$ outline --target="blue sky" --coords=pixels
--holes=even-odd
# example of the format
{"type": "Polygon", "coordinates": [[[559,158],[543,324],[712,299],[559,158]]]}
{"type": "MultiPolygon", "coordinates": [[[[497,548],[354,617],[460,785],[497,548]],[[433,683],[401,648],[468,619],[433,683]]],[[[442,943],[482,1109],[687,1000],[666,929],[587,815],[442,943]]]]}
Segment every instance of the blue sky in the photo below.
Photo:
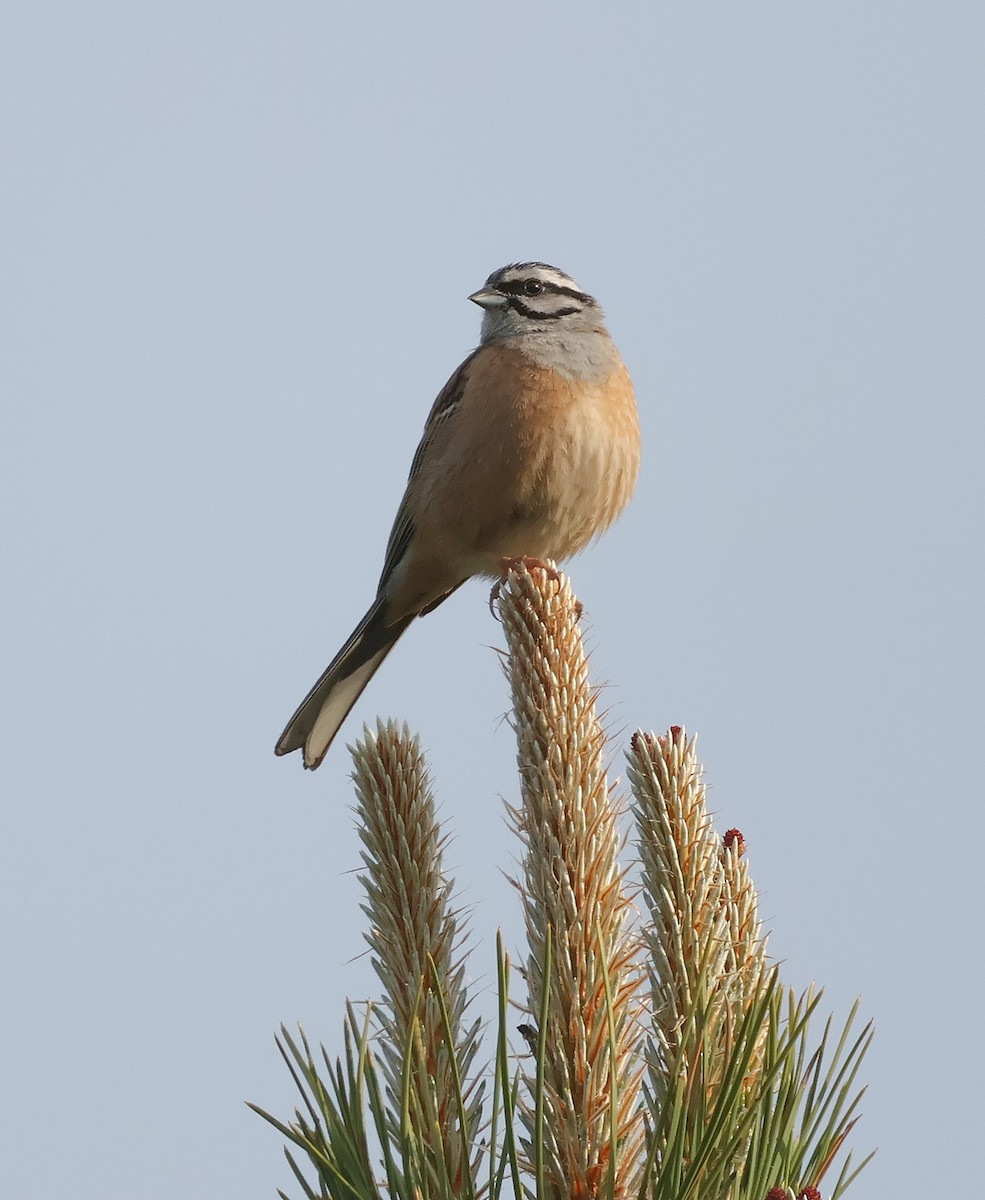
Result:
{"type": "MultiPolygon", "coordinates": [[[[0,17],[1,515],[6,566],[0,657],[4,1015],[0,1036],[0,1193],[13,1197],[270,1196],[290,1183],[277,1137],[242,1106],[247,1098],[286,1115],[295,1102],[271,1039],[281,1020],[335,1046],[345,998],[375,994],[362,945],[348,758],[340,743],[314,776],[271,753],[282,724],[369,603],[411,456],[433,396],[478,337],[479,313],[464,297],[507,260],[553,261],[599,297],[637,385],[645,445],[639,492],[619,526],[571,566],[614,732],[615,772],[628,730],[680,723],[697,732],[719,821],[744,830],[774,953],[796,987],[817,979],[840,1014],[858,993],[877,1026],[857,1147],[882,1149],[854,1196],[947,1194],[972,1179],[982,1063],[977,996],[982,906],[978,879],[983,658],[982,520],[985,10],[975,3],[678,4],[63,4],[9,3],[0,17]]],[[[486,584],[471,584],[405,637],[351,716],[345,739],[378,714],[406,718],[423,739],[454,840],[448,857],[472,916],[479,987],[490,988],[496,927],[517,945],[521,922],[505,875],[516,855],[501,807],[517,790],[486,584]]]]}

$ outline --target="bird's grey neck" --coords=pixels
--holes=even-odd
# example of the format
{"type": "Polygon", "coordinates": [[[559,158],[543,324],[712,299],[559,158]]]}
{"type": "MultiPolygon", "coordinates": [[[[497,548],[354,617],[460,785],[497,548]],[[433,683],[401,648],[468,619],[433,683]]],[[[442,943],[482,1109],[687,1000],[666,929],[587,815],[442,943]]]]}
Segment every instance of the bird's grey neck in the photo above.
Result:
{"type": "Polygon", "coordinates": [[[519,350],[538,366],[551,369],[570,378],[584,381],[607,379],[619,362],[618,353],[604,328],[590,330],[564,331],[557,328],[539,327],[511,335],[498,331],[496,335],[482,340],[493,344],[497,343],[519,350]]]}

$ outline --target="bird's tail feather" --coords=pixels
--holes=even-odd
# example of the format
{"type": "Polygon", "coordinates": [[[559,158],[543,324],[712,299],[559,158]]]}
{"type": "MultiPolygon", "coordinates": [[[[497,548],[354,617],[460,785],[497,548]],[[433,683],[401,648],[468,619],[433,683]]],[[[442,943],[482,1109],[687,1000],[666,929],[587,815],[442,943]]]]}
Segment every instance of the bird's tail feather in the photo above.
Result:
{"type": "Polygon", "coordinates": [[[345,718],[376,671],[416,614],[411,613],[390,624],[386,618],[386,600],[381,596],[368,611],[351,636],[299,706],[276,744],[275,754],[283,755],[303,747],[304,767],[314,770],[320,764],[345,718]]]}

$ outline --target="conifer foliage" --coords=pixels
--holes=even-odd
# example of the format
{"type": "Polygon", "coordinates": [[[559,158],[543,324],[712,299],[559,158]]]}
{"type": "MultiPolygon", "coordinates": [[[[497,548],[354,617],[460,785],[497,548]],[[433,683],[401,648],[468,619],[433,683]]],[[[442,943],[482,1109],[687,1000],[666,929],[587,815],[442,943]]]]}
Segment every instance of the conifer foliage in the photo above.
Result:
{"type": "Polygon", "coordinates": [[[293,1117],[283,1121],[252,1105],[285,1137],[287,1158],[301,1195],[311,1200],[523,1200],[837,1200],[869,1159],[855,1165],[844,1144],[858,1120],[860,1064],[872,1037],[871,1025],[856,1030],[857,1004],[841,1027],[829,1017],[814,1036],[820,991],[796,995],[783,987],[767,951],[743,837],[737,828],[718,834],[708,811],[695,739],[676,726],[662,735],[637,731],[628,746],[628,798],[610,783],[605,765],[611,753],[599,715],[581,632],[581,609],[565,576],[519,565],[497,591],[518,750],[519,798],[507,811],[520,847],[516,886],[527,939],[515,969],[523,988],[515,995],[511,958],[497,939],[498,1024],[485,1032],[473,1012],[468,980],[486,969],[468,949],[425,760],[416,737],[394,722],[366,731],[353,750],[368,945],[382,992],[364,1012],[350,1005],[343,1022],[342,1053],[335,1057],[282,1027],[278,1045],[302,1097],[293,1117]],[[623,826],[631,813],[630,854],[623,826]]]}

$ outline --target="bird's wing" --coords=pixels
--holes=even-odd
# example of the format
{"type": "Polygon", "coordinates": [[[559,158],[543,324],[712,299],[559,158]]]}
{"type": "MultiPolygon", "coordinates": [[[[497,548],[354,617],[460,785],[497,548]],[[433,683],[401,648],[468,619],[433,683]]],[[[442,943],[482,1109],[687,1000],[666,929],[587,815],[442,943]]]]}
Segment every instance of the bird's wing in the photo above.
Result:
{"type": "Polygon", "coordinates": [[[408,493],[432,443],[437,429],[460,405],[467,383],[471,364],[481,349],[477,349],[465,359],[446,383],[437,397],[427,418],[422,436],[412,461],[406,489],[395,519],[387,544],[384,563],[378,587],[378,595],[382,595],[395,569],[407,551],[414,537],[414,527],[408,504],[408,493]]]}

